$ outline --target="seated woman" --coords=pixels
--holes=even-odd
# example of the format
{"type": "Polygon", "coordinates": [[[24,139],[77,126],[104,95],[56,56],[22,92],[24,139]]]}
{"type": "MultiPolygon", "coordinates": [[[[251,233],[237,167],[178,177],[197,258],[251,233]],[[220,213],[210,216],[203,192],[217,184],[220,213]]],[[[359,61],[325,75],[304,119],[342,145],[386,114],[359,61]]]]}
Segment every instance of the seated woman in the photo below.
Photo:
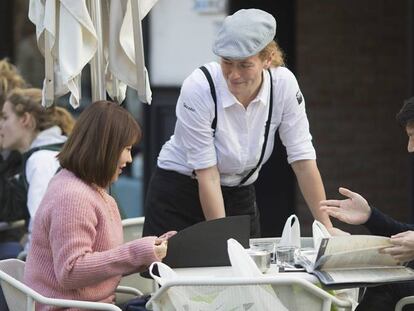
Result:
{"type": "Polygon", "coordinates": [[[60,107],[53,107],[46,109],[41,105],[42,97],[42,92],[40,89],[31,88],[27,89],[14,89],[8,95],[2,109],[2,118],[0,124],[0,135],[2,139],[3,148],[10,150],[16,150],[23,154],[23,159],[22,170],[19,183],[11,194],[15,197],[23,196],[27,203],[26,210],[21,213],[30,219],[29,226],[29,241],[24,248],[28,251],[30,240],[30,235],[32,228],[32,224],[38,207],[46,191],[49,181],[55,174],[59,167],[59,163],[56,158],[59,149],[67,139],[66,135],[70,133],[74,124],[74,120],[68,111],[60,107]]]}
{"type": "MultiPolygon", "coordinates": [[[[0,135],[0,222],[9,222],[22,219],[22,215],[15,211],[26,209],[26,200],[18,196],[16,197],[12,195],[13,183],[14,178],[21,170],[22,155],[17,151],[4,149],[2,145],[2,139],[0,135]]],[[[8,93],[15,88],[22,88],[27,85],[15,66],[6,59],[0,60],[0,113],[8,93]]],[[[22,247],[20,241],[26,230],[22,228],[17,229],[2,231],[0,235],[0,259],[15,258],[22,251],[22,247]]],[[[1,304],[0,309],[3,310],[1,304]]]]}
{"type": "MultiPolygon", "coordinates": [[[[115,290],[122,276],[146,269],[152,262],[161,260],[166,254],[166,239],[175,232],[169,232],[160,237],[150,236],[123,244],[123,237],[121,219],[116,202],[105,189],[118,178],[126,164],[132,161],[130,152],[133,145],[141,139],[141,132],[138,124],[128,112],[117,104],[106,101],[98,101],[87,107],[81,114],[70,136],[58,156],[62,170],[53,177],[39,208],[33,225],[32,246],[27,258],[24,280],[26,284],[47,297],[114,303],[115,290]]],[[[47,310],[46,306],[38,306],[37,310],[47,310]]]]}

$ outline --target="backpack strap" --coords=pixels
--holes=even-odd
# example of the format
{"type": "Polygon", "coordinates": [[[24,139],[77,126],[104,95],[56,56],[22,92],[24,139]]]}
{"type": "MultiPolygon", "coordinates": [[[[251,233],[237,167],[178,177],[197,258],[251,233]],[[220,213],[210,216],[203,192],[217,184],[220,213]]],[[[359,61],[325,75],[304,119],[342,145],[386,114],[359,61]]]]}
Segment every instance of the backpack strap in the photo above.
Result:
{"type": "Polygon", "coordinates": [[[264,139],[261,154],[259,160],[257,164],[242,180],[238,186],[242,186],[255,172],[260,166],[263,160],[267,144],[270,127],[272,117],[273,107],[273,84],[272,75],[270,69],[268,69],[268,70],[270,77],[270,94],[269,107],[268,118],[266,122],[265,128],[264,139]]]}
{"type": "Polygon", "coordinates": [[[211,75],[208,70],[205,66],[198,67],[204,74],[208,82],[210,87],[210,91],[214,104],[215,109],[215,113],[214,118],[212,122],[211,127],[213,130],[213,137],[215,137],[215,135],[217,124],[217,100],[215,87],[212,79],[211,75]]]}
{"type": "MultiPolygon", "coordinates": [[[[38,151],[44,150],[55,151],[60,151],[64,143],[54,143],[56,144],[52,144],[40,146],[32,148],[23,154],[22,165],[22,172],[19,177],[19,181],[27,193],[28,187],[29,185],[27,180],[26,171],[26,165],[28,160],[31,156],[34,153],[38,151]]],[[[59,167],[56,172],[55,174],[60,171],[61,168],[59,167]]]]}

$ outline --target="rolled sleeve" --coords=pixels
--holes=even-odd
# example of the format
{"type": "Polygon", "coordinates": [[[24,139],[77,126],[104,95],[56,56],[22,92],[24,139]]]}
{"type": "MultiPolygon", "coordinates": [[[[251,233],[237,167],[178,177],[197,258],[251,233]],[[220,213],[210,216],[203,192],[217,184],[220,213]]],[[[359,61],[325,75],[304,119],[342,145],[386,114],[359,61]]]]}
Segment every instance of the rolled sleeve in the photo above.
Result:
{"type": "MultiPolygon", "coordinates": [[[[180,146],[182,147],[186,157],[187,165],[193,169],[201,169],[210,167],[216,165],[217,161],[214,143],[213,131],[211,126],[214,118],[214,103],[208,88],[207,90],[200,82],[196,82],[191,75],[183,84],[176,108],[177,122],[176,124],[175,137],[180,146]]],[[[193,75],[199,74],[195,72],[193,75]]]]}
{"type": "Polygon", "coordinates": [[[299,160],[316,159],[316,153],[312,143],[312,137],[309,130],[309,124],[306,113],[305,105],[305,101],[300,91],[299,86],[293,74],[290,74],[286,80],[285,91],[283,95],[284,108],[281,123],[279,129],[279,135],[287,151],[288,159],[289,164],[299,160]]]}

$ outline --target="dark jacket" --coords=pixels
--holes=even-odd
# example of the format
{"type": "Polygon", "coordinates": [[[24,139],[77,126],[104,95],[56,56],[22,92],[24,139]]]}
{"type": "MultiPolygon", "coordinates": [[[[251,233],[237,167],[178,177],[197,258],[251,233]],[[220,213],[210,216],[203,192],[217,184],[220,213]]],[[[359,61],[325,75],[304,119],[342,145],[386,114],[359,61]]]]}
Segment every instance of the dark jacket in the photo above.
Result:
{"type": "MultiPolygon", "coordinates": [[[[27,218],[26,195],[22,192],[21,188],[18,184],[18,179],[22,169],[22,155],[16,151],[12,151],[6,159],[0,156],[0,221],[4,221],[8,222],[27,218]]],[[[0,242],[11,241],[18,241],[24,232],[20,229],[15,230],[8,230],[0,233],[0,242]]]]}
{"type": "Polygon", "coordinates": [[[379,210],[373,207],[371,208],[372,212],[370,217],[364,225],[372,234],[377,235],[387,236],[388,237],[395,234],[406,231],[410,230],[414,230],[414,225],[400,222],[395,220],[389,216],[383,213],[379,210]]]}

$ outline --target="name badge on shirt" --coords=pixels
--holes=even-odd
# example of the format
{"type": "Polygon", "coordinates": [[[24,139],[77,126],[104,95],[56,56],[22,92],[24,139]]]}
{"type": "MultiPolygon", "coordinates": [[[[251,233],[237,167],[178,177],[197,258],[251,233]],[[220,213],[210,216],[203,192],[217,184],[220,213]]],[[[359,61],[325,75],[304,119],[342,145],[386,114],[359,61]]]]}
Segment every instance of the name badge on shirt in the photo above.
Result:
{"type": "Polygon", "coordinates": [[[302,102],[303,100],[303,98],[302,94],[300,90],[298,90],[296,94],[296,98],[298,102],[299,106],[302,102]]]}

